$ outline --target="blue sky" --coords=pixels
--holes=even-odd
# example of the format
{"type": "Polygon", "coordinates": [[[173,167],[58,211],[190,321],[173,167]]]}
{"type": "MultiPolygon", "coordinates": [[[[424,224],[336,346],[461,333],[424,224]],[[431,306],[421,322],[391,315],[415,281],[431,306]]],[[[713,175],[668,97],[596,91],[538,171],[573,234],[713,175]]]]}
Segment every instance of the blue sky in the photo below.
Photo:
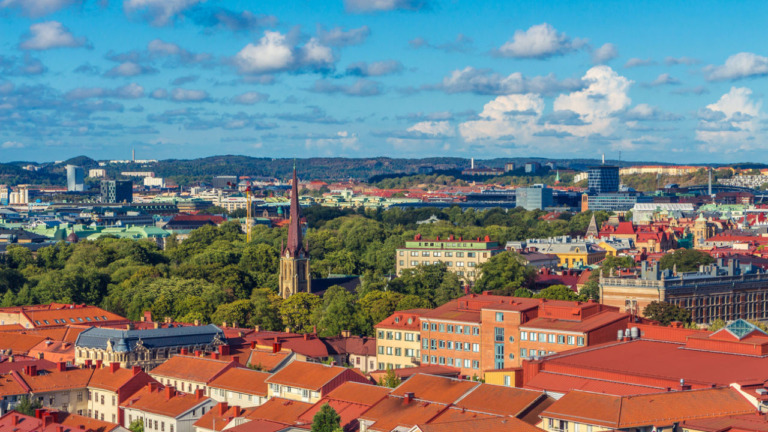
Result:
{"type": "Polygon", "coordinates": [[[367,0],[279,1],[151,0],[0,0],[0,160],[57,160],[83,154],[100,159],[128,158],[133,147],[139,158],[189,158],[220,154],[239,154],[262,157],[357,156],[423,157],[443,155],[480,158],[530,156],[559,158],[607,156],[629,160],[657,160],[677,163],[702,162],[764,161],[768,155],[768,119],[763,102],[768,74],[766,2],[658,1],[514,1],[367,0]]]}

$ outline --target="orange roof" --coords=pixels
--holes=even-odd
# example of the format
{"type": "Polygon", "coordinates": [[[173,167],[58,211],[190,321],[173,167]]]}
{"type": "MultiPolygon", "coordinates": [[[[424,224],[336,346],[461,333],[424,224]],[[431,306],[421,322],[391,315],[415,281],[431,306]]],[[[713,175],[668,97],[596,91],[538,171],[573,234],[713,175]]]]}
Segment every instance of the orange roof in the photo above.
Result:
{"type": "Polygon", "coordinates": [[[237,406],[228,406],[228,404],[224,402],[220,402],[209,410],[199,419],[192,425],[198,428],[219,431],[223,430],[228,425],[232,419],[244,416],[245,410],[237,406]]]}
{"type": "Polygon", "coordinates": [[[207,383],[214,379],[225,371],[235,366],[235,364],[231,362],[216,360],[210,358],[176,355],[150,371],[151,375],[197,382],[207,383]]]}
{"type": "Polygon", "coordinates": [[[5,350],[11,349],[14,354],[27,353],[37,345],[46,339],[40,336],[9,332],[0,332],[0,347],[5,350]]]}
{"type": "Polygon", "coordinates": [[[438,402],[444,404],[449,404],[453,403],[480,384],[475,382],[444,377],[434,376],[421,374],[417,374],[408,379],[391,392],[391,395],[402,397],[407,393],[414,393],[415,399],[422,401],[438,402]]]}
{"type": "Polygon", "coordinates": [[[545,397],[543,393],[535,391],[495,385],[485,384],[481,384],[455,404],[457,407],[469,410],[506,416],[517,416],[529,408],[539,400],[545,397]]]}
{"type": "MultiPolygon", "coordinates": [[[[469,419],[447,422],[436,422],[424,425],[420,424],[418,425],[420,432],[541,432],[541,429],[514,418],[505,418],[494,417],[488,418],[469,419]]],[[[438,420],[443,417],[441,415],[438,420]]]]}
{"type": "Polygon", "coordinates": [[[116,392],[125,385],[129,383],[136,375],[143,375],[142,380],[146,383],[155,381],[144,372],[140,370],[136,373],[131,369],[120,368],[112,372],[108,364],[106,366],[99,369],[95,369],[88,385],[90,387],[116,392]]]}
{"type": "Polygon", "coordinates": [[[26,394],[30,391],[24,382],[17,378],[19,373],[12,373],[10,374],[0,376],[0,397],[3,397],[17,395],[22,395],[26,394]]]}
{"type": "Polygon", "coordinates": [[[228,429],[228,431],[233,432],[276,432],[283,431],[287,425],[285,424],[262,419],[256,419],[239,425],[232,428],[228,429]]]}
{"type": "Polygon", "coordinates": [[[77,307],[58,309],[44,310],[28,310],[23,312],[29,319],[36,328],[61,326],[68,325],[92,325],[97,326],[106,324],[127,323],[131,323],[128,319],[95,306],[77,306],[77,307]]]}
{"type": "Polygon", "coordinates": [[[11,331],[22,330],[25,328],[20,324],[17,323],[15,324],[0,325],[0,331],[11,331]]]}
{"type": "Polygon", "coordinates": [[[430,422],[430,424],[439,423],[448,423],[473,420],[499,417],[499,416],[491,414],[474,411],[469,411],[452,407],[450,407],[430,422]]]}
{"type": "Polygon", "coordinates": [[[355,382],[346,382],[327,394],[328,398],[349,402],[353,402],[368,405],[372,405],[382,399],[392,390],[390,388],[355,382]]]}
{"type": "Polygon", "coordinates": [[[736,390],[731,388],[708,389],[629,396],[616,396],[578,391],[570,391],[540,414],[542,418],[553,418],[614,428],[626,428],[650,426],[665,426],[685,420],[754,413],[757,409],[736,390]]]}
{"type": "Polygon", "coordinates": [[[266,396],[268,387],[265,381],[270,375],[269,373],[243,368],[230,368],[208,383],[209,387],[226,389],[240,393],[262,396],[266,396]]]}
{"type": "Polygon", "coordinates": [[[133,409],[157,414],[175,418],[190,410],[207,402],[210,398],[193,394],[178,392],[172,387],[164,387],[153,383],[144,387],[133,395],[127,400],[119,405],[126,409],[133,409]],[[153,386],[157,389],[152,391],[153,386]]]}
{"type": "Polygon", "coordinates": [[[666,388],[627,383],[623,382],[592,378],[588,378],[564,374],[542,371],[531,378],[526,382],[525,387],[530,389],[561,393],[564,394],[572,390],[580,390],[615,395],[632,395],[656,393],[666,391],[666,388]]]}
{"type": "Polygon", "coordinates": [[[406,330],[416,331],[420,331],[420,316],[430,310],[426,309],[412,309],[408,310],[397,311],[374,326],[377,328],[382,328],[406,330]]]}
{"type": "Polygon", "coordinates": [[[19,333],[46,337],[52,340],[69,342],[74,344],[79,334],[83,331],[91,327],[92,326],[77,326],[73,325],[69,326],[47,328],[31,329],[26,329],[19,333]]]}
{"type": "Polygon", "coordinates": [[[22,378],[31,389],[35,393],[65,390],[80,388],[86,388],[93,372],[93,369],[69,369],[65,371],[55,371],[45,374],[39,374],[35,376],[25,375],[21,375],[22,378]]]}
{"type": "Polygon", "coordinates": [[[48,340],[44,340],[31,349],[29,352],[30,357],[40,358],[41,355],[43,359],[53,362],[70,362],[74,363],[75,355],[74,344],[69,342],[56,341],[48,340]]]}
{"type": "Polygon", "coordinates": [[[293,353],[287,349],[273,354],[272,349],[267,350],[259,349],[255,349],[251,351],[250,356],[247,361],[250,366],[258,367],[262,370],[271,371],[278,367],[283,362],[293,353]]]}
{"type": "Polygon", "coordinates": [[[387,396],[390,390],[389,388],[359,383],[347,382],[324,397],[311,408],[302,414],[299,418],[299,423],[311,424],[314,417],[324,404],[328,404],[338,413],[341,418],[341,424],[343,428],[356,423],[359,416],[375,404],[387,396]]]}
{"type": "Polygon", "coordinates": [[[251,420],[262,419],[289,425],[294,424],[301,414],[311,408],[313,404],[285,399],[283,398],[273,397],[260,406],[256,407],[244,417],[251,420]]]}
{"type": "Polygon", "coordinates": [[[325,385],[348,370],[344,367],[324,365],[324,364],[299,361],[294,361],[268,378],[265,382],[318,391],[325,385]]]}
{"type": "Polygon", "coordinates": [[[403,398],[395,397],[390,395],[369,409],[360,416],[360,420],[373,421],[372,425],[368,427],[368,431],[384,431],[388,432],[398,427],[403,427],[410,428],[417,424],[421,424],[429,422],[443,412],[447,407],[447,405],[438,403],[424,402],[414,400],[408,403],[403,398]]]}
{"type": "Polygon", "coordinates": [[[85,428],[86,431],[90,431],[107,432],[121,427],[118,424],[99,420],[85,416],[63,412],[59,412],[59,424],[69,427],[72,430],[82,430],[81,426],[85,428]]]}

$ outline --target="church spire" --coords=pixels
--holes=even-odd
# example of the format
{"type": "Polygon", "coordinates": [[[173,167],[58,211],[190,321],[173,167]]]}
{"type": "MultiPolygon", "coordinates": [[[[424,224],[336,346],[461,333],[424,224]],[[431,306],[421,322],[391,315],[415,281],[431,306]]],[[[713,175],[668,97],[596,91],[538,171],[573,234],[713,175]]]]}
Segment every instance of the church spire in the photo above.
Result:
{"type": "Polygon", "coordinates": [[[585,238],[598,238],[599,236],[599,231],[597,227],[596,221],[594,213],[593,213],[587,230],[585,234],[585,238]]]}
{"type": "Polygon", "coordinates": [[[300,208],[298,198],[298,183],[295,165],[294,165],[290,203],[290,219],[288,229],[288,236],[286,248],[283,251],[283,255],[287,252],[292,257],[297,257],[301,252],[305,252],[302,239],[301,224],[300,218],[301,220],[300,208]]]}

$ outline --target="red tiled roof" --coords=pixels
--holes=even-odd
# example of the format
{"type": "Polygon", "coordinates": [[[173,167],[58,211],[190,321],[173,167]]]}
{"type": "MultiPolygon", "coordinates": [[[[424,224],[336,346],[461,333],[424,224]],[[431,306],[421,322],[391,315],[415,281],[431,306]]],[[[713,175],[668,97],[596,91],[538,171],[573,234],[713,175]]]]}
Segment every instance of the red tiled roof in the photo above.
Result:
{"type": "Polygon", "coordinates": [[[517,388],[486,384],[481,384],[460,400],[454,404],[457,408],[505,416],[518,416],[534,404],[539,400],[546,396],[541,392],[517,388]]]}
{"type": "Polygon", "coordinates": [[[249,365],[254,367],[258,367],[262,370],[268,371],[272,371],[288,358],[292,353],[288,350],[282,350],[274,354],[270,348],[269,350],[263,349],[253,349],[247,361],[249,365]]]}
{"type": "Polygon", "coordinates": [[[216,360],[210,358],[176,355],[150,371],[151,375],[197,382],[207,383],[214,379],[225,371],[236,366],[232,362],[216,360]]]}
{"type": "Polygon", "coordinates": [[[338,387],[327,394],[325,397],[342,401],[358,403],[366,405],[373,405],[387,395],[392,390],[388,388],[374,385],[355,382],[345,382],[338,387]]]}
{"type": "Polygon", "coordinates": [[[367,430],[388,432],[398,427],[404,427],[409,428],[417,424],[428,423],[444,411],[448,405],[438,403],[426,402],[414,400],[408,403],[402,398],[396,397],[390,395],[369,409],[360,416],[360,420],[372,421],[373,423],[367,430]]]}
{"type": "Polygon", "coordinates": [[[237,406],[228,406],[228,404],[220,402],[209,410],[199,419],[192,425],[198,428],[219,431],[223,430],[228,425],[232,419],[244,416],[245,410],[237,406]]]}
{"type": "Polygon", "coordinates": [[[735,389],[729,388],[708,389],[629,396],[616,396],[578,391],[570,391],[540,414],[542,418],[553,418],[613,428],[632,428],[648,426],[665,426],[685,420],[752,413],[756,412],[755,407],[735,389]]]}
{"type": "Polygon", "coordinates": [[[79,388],[86,388],[94,370],[91,369],[70,369],[61,372],[55,371],[45,374],[39,374],[35,376],[26,375],[22,375],[22,378],[34,393],[74,389],[79,388]]]}
{"type": "Polygon", "coordinates": [[[384,328],[405,330],[418,331],[420,330],[420,323],[419,319],[421,315],[429,311],[429,309],[412,309],[408,310],[397,311],[374,326],[377,328],[384,328]]]}
{"type": "Polygon", "coordinates": [[[318,391],[326,384],[348,370],[345,367],[331,366],[323,364],[298,361],[294,361],[266,379],[266,383],[271,383],[318,391]]]}
{"type": "Polygon", "coordinates": [[[445,422],[440,421],[445,415],[440,415],[435,422],[427,424],[418,424],[420,432],[540,432],[543,430],[515,418],[501,418],[497,417],[485,418],[474,418],[445,422]]]}
{"type": "Polygon", "coordinates": [[[92,325],[96,326],[110,324],[130,323],[130,320],[95,306],[80,306],[80,307],[46,310],[32,310],[23,312],[33,324],[37,328],[52,327],[68,325],[72,324],[77,325],[92,325]]]}
{"type": "Polygon", "coordinates": [[[747,414],[749,415],[731,416],[712,418],[685,420],[680,425],[682,429],[710,432],[723,432],[727,431],[736,432],[768,432],[768,418],[764,415],[747,414]]]}
{"type": "Polygon", "coordinates": [[[123,408],[132,409],[172,417],[176,417],[206,402],[209,398],[204,396],[199,397],[195,394],[191,394],[179,392],[172,388],[160,386],[154,384],[148,385],[137,392],[124,402],[119,405],[123,408]],[[152,391],[152,386],[156,386],[156,390],[152,391]]]}
{"type": "Polygon", "coordinates": [[[558,373],[544,372],[540,372],[528,381],[524,386],[529,389],[560,393],[564,394],[572,390],[579,390],[620,396],[657,393],[666,391],[666,388],[633,384],[629,384],[621,382],[582,377],[558,373]]]}
{"type": "Polygon", "coordinates": [[[68,342],[46,340],[41,342],[29,351],[29,355],[33,357],[41,356],[46,360],[53,362],[70,362],[74,363],[75,355],[74,343],[68,342]]]}
{"type": "Polygon", "coordinates": [[[424,401],[436,402],[444,404],[449,404],[453,403],[461,397],[479,385],[479,383],[470,381],[420,374],[413,376],[404,382],[391,392],[391,395],[401,397],[408,393],[414,393],[415,400],[424,401]]]}
{"type": "Polygon", "coordinates": [[[156,381],[142,371],[135,372],[131,369],[120,368],[112,372],[108,365],[99,369],[95,369],[88,385],[90,387],[116,392],[125,385],[129,383],[135,376],[141,374],[143,380],[146,383],[156,381]]]}
{"type": "Polygon", "coordinates": [[[286,428],[286,424],[262,419],[256,419],[239,425],[232,428],[228,429],[228,431],[235,432],[278,432],[283,430],[286,428]]]}
{"type": "Polygon", "coordinates": [[[273,397],[260,406],[256,407],[244,417],[251,420],[261,419],[281,423],[287,425],[292,425],[299,417],[303,413],[312,407],[313,404],[285,399],[276,397],[273,397]]]}
{"type": "Polygon", "coordinates": [[[554,318],[538,317],[520,325],[521,328],[528,328],[567,331],[583,332],[585,333],[602,328],[617,321],[624,321],[629,322],[630,314],[613,311],[604,311],[581,320],[567,320],[554,318]]]}
{"type": "Polygon", "coordinates": [[[8,397],[18,395],[23,395],[28,393],[30,389],[26,385],[22,380],[18,378],[18,374],[8,374],[0,376],[0,397],[8,397]]]}
{"type": "Polygon", "coordinates": [[[256,395],[261,396],[266,396],[268,387],[265,381],[270,375],[269,373],[243,368],[230,368],[208,383],[208,387],[219,388],[234,391],[239,393],[256,395]]]}
{"type": "Polygon", "coordinates": [[[81,427],[84,427],[86,431],[101,432],[107,432],[121,427],[118,424],[99,420],[85,416],[63,412],[59,412],[58,419],[60,424],[68,428],[73,431],[76,430],[82,431],[81,427]]]}
{"type": "Polygon", "coordinates": [[[0,332],[0,347],[5,350],[11,349],[13,354],[22,354],[27,353],[36,346],[46,339],[44,337],[20,333],[6,332],[0,332]]]}

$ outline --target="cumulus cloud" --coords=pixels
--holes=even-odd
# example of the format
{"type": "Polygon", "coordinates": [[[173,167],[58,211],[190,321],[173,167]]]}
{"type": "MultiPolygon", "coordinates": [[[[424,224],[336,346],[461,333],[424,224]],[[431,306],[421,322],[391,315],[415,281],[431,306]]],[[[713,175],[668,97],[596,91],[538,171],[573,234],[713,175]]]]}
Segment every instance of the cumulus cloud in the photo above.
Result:
{"type": "Polygon", "coordinates": [[[105,72],[104,76],[112,78],[117,77],[131,77],[141,75],[153,74],[158,72],[158,70],[152,67],[139,64],[131,61],[127,61],[116,66],[105,72]]]}
{"type": "Polygon", "coordinates": [[[16,141],[4,141],[0,147],[0,148],[5,149],[21,149],[26,147],[26,145],[20,142],[16,141]]]}
{"type": "Polygon", "coordinates": [[[697,59],[693,58],[684,56],[680,57],[665,57],[665,64],[670,65],[695,65],[701,62],[697,59]]]}
{"type": "Polygon", "coordinates": [[[100,87],[95,87],[87,88],[83,87],[74,89],[64,94],[64,98],[70,100],[80,100],[94,98],[108,98],[131,99],[136,99],[144,96],[144,88],[136,83],[130,83],[130,84],[112,89],[100,87]]]}
{"type": "Polygon", "coordinates": [[[155,26],[163,26],[171,23],[177,15],[205,0],[124,0],[123,7],[127,14],[138,14],[143,18],[155,26]]]}
{"type": "Polygon", "coordinates": [[[635,58],[631,58],[624,64],[624,68],[631,68],[635,67],[655,65],[656,63],[655,61],[649,58],[647,59],[635,58]]]}
{"type": "Polygon", "coordinates": [[[378,95],[382,93],[381,85],[377,82],[364,79],[359,79],[352,84],[348,85],[336,84],[328,80],[318,80],[313,84],[315,85],[309,90],[316,93],[337,94],[344,94],[350,96],[358,96],[362,97],[378,95]]]}
{"type": "Polygon", "coordinates": [[[626,121],[674,121],[681,120],[683,117],[676,114],[663,112],[656,107],[651,106],[647,104],[639,104],[625,112],[620,116],[626,121]]]}
{"type": "Polygon", "coordinates": [[[206,91],[202,90],[192,90],[180,88],[176,88],[172,90],[170,95],[170,99],[177,102],[193,102],[210,101],[210,96],[206,91]]]}
{"type": "Polygon", "coordinates": [[[563,33],[558,32],[555,28],[545,22],[544,24],[535,25],[524,31],[520,30],[515,31],[513,38],[500,47],[496,52],[499,56],[518,58],[529,58],[544,59],[556,56],[560,56],[579,49],[585,45],[585,41],[578,39],[572,39],[563,33]]]}
{"type": "Polygon", "coordinates": [[[318,26],[317,34],[320,42],[329,46],[345,46],[362,44],[370,34],[370,30],[369,27],[365,25],[359,28],[346,30],[340,27],[336,27],[326,31],[322,26],[318,26]]]}
{"type": "Polygon", "coordinates": [[[20,48],[26,50],[45,50],[57,48],[89,46],[89,43],[85,37],[76,37],[65,27],[60,22],[54,21],[49,21],[31,25],[29,33],[20,44],[20,48]]]}
{"type": "Polygon", "coordinates": [[[48,15],[62,9],[73,5],[82,3],[82,0],[2,0],[0,3],[0,8],[10,8],[19,9],[27,16],[35,18],[48,15]]]}
{"type": "Polygon", "coordinates": [[[727,59],[724,65],[717,66],[711,65],[704,68],[705,76],[708,81],[715,81],[736,80],[751,77],[764,76],[768,75],[768,57],[757,55],[753,53],[743,52],[731,56],[727,59]]]}
{"type": "Polygon", "coordinates": [[[196,54],[186,50],[174,43],[164,41],[159,39],[156,39],[149,42],[147,47],[147,51],[151,57],[167,57],[174,58],[183,64],[197,64],[206,62],[212,60],[212,55],[205,53],[198,53],[196,54]]]}
{"type": "Polygon", "coordinates": [[[257,103],[266,101],[269,99],[269,95],[263,93],[255,92],[246,92],[236,96],[231,99],[231,103],[243,105],[252,105],[257,103]]]}
{"type": "Polygon", "coordinates": [[[34,58],[26,52],[25,55],[21,58],[13,56],[9,57],[0,56],[0,75],[9,76],[26,76],[39,75],[47,72],[48,68],[38,59],[34,58]]]}
{"type": "Polygon", "coordinates": [[[349,12],[356,13],[367,13],[387,11],[398,10],[413,11],[428,10],[431,3],[427,0],[344,0],[345,9],[349,12]]]}
{"type": "Polygon", "coordinates": [[[697,139],[703,142],[700,148],[707,151],[716,152],[729,152],[750,150],[760,146],[765,146],[763,139],[757,140],[760,130],[760,121],[764,117],[761,111],[761,102],[752,99],[752,90],[744,87],[732,87],[729,92],[725,94],[716,102],[708,105],[703,109],[699,111],[699,122],[696,132],[697,139]]]}
{"type": "Polygon", "coordinates": [[[265,31],[263,36],[257,44],[249,44],[236,54],[234,61],[241,74],[257,74],[274,73],[292,70],[301,70],[320,71],[332,69],[335,62],[335,57],[331,48],[322,44],[318,38],[314,37],[301,47],[295,46],[286,35],[273,31],[265,31]]]}
{"type": "Polygon", "coordinates": [[[420,37],[415,38],[408,42],[413,49],[425,48],[429,48],[447,52],[467,52],[473,49],[473,40],[460,32],[454,41],[437,44],[433,44],[427,41],[427,39],[420,37]]]}
{"type": "Polygon", "coordinates": [[[406,130],[409,132],[415,132],[433,137],[449,137],[455,135],[455,128],[449,121],[424,121],[415,124],[406,130]]]}
{"type": "Polygon", "coordinates": [[[505,137],[514,137],[520,140],[527,140],[537,129],[536,124],[544,109],[544,100],[538,95],[529,93],[527,94],[500,96],[486,104],[479,115],[480,119],[464,122],[459,125],[459,132],[464,139],[470,142],[483,139],[499,139],[505,137]]]}
{"type": "Polygon", "coordinates": [[[653,81],[647,84],[647,86],[654,87],[662,86],[667,85],[678,85],[682,82],[676,78],[672,76],[668,73],[662,73],[653,81]]]}
{"type": "Polygon", "coordinates": [[[348,65],[346,69],[346,74],[349,75],[364,77],[376,76],[380,76],[398,73],[404,69],[401,62],[394,60],[388,60],[384,61],[374,62],[369,63],[363,62],[358,62],[348,65]]]}
{"type": "Polygon", "coordinates": [[[278,22],[277,18],[271,15],[255,14],[249,11],[236,12],[222,7],[196,7],[186,11],[185,16],[189,17],[195,24],[206,28],[210,30],[215,28],[220,29],[224,29],[235,32],[248,31],[270,26],[275,26],[278,22]]]}
{"type": "Polygon", "coordinates": [[[607,43],[596,49],[592,53],[592,62],[595,64],[602,64],[607,62],[619,56],[618,51],[615,45],[611,43],[607,43]]]}
{"type": "Polygon", "coordinates": [[[585,84],[582,80],[572,79],[558,80],[554,75],[538,76],[530,78],[523,76],[519,71],[506,76],[491,72],[487,69],[478,69],[468,66],[463,69],[454,71],[438,85],[427,86],[423,87],[428,90],[439,90],[449,93],[471,93],[489,95],[497,95],[525,93],[551,94],[583,88],[585,84]]]}
{"type": "Polygon", "coordinates": [[[348,150],[360,150],[359,140],[357,134],[346,131],[339,131],[335,136],[326,138],[306,139],[305,142],[306,149],[324,149],[333,150],[337,149],[348,150]]]}

